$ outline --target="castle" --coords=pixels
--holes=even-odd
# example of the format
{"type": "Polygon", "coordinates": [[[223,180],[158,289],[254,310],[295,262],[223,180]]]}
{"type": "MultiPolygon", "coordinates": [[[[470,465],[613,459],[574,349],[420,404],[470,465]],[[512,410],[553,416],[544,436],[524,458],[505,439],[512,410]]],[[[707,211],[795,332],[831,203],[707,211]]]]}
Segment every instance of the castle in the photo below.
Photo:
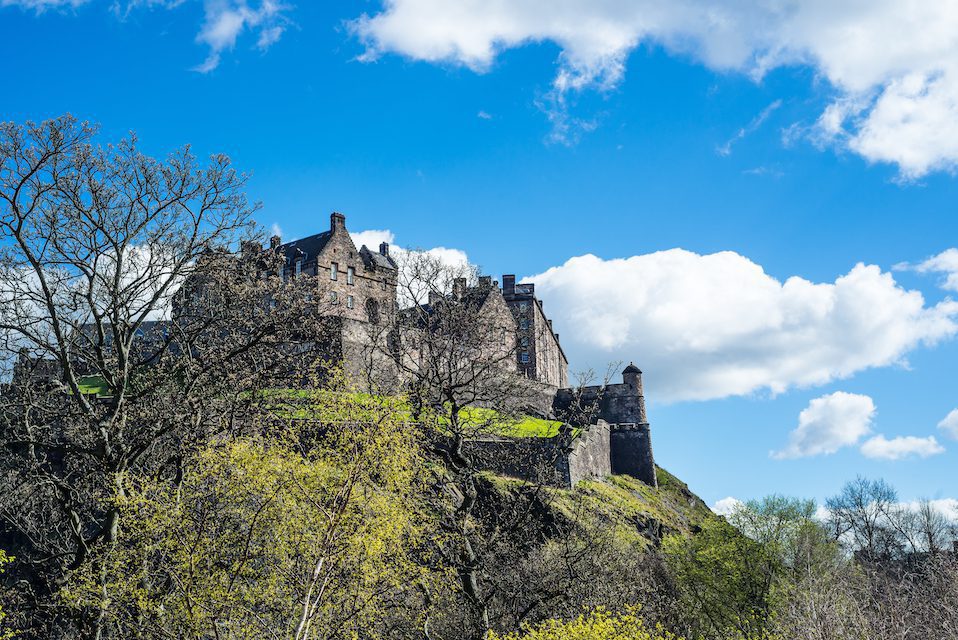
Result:
{"type": "MultiPolygon", "coordinates": [[[[514,372],[539,384],[551,401],[544,412],[554,418],[569,415],[574,405],[589,407],[576,438],[564,432],[553,438],[490,438],[474,444],[474,450],[486,452],[487,466],[512,475],[527,475],[510,459],[536,459],[553,468],[558,485],[572,486],[581,479],[625,473],[656,487],[657,482],[642,384],[642,372],[632,364],[624,370],[622,383],[571,389],[568,383],[568,361],[533,283],[516,283],[515,275],[503,274],[501,286],[489,276],[482,276],[470,287],[463,277],[455,280],[450,297],[469,301],[477,312],[492,316],[496,334],[515,336],[516,344],[506,346],[514,356],[514,372]]],[[[348,370],[371,333],[363,328],[390,323],[400,312],[397,296],[398,265],[383,242],[375,252],[364,245],[357,249],[346,227],[344,214],[332,212],[329,231],[284,243],[279,236],[272,236],[269,248],[247,244],[243,251],[274,251],[283,257],[276,275],[281,278],[316,277],[318,292],[326,299],[326,312],[341,322],[340,346],[336,352],[348,370]]],[[[502,348],[501,339],[490,337],[491,348],[502,348]]]]}
{"type": "MultiPolygon", "coordinates": [[[[468,446],[485,469],[571,488],[580,480],[618,474],[628,474],[652,486],[658,486],[640,369],[631,364],[622,372],[622,383],[570,388],[568,382],[568,361],[533,283],[517,283],[514,274],[502,275],[502,283],[481,275],[475,285],[456,277],[449,293],[431,292],[421,317],[427,317],[441,296],[489,319],[482,329],[490,334],[481,352],[500,352],[508,372],[529,381],[539,392],[531,412],[566,423],[555,437],[517,438],[489,436],[472,440],[468,446]]],[[[401,269],[385,242],[375,252],[364,245],[357,249],[347,229],[344,214],[333,212],[328,231],[285,243],[275,235],[267,248],[252,242],[244,242],[240,252],[262,264],[278,265],[275,272],[258,274],[283,280],[314,277],[315,287],[307,281],[310,299],[333,330],[319,338],[311,337],[333,363],[342,363],[348,374],[378,368],[394,376],[385,344],[370,345],[370,340],[416,340],[416,335],[396,336],[397,319],[412,309],[400,309],[397,293],[401,269]],[[381,354],[378,361],[367,360],[370,351],[381,354]],[[266,255],[279,260],[258,261],[266,255]]],[[[59,377],[57,363],[34,358],[24,349],[15,364],[13,385],[59,377]]],[[[182,286],[174,302],[173,318],[206,305],[203,279],[200,275],[182,286]]],[[[168,321],[145,322],[140,338],[144,343],[167,340],[168,321]]]]}

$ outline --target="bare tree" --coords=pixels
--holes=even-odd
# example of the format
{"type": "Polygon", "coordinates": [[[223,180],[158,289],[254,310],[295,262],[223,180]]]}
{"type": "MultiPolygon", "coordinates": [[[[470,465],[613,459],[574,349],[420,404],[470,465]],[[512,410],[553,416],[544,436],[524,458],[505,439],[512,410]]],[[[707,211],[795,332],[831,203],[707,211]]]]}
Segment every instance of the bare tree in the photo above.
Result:
{"type": "Polygon", "coordinates": [[[295,284],[264,273],[283,273],[269,256],[232,254],[249,231],[254,210],[243,193],[246,181],[221,154],[201,164],[186,147],[159,161],[140,153],[134,136],[115,145],[97,146],[94,127],[67,116],[37,124],[0,123],[0,229],[5,240],[0,250],[0,360],[8,369],[0,407],[0,544],[18,557],[10,572],[21,623],[36,637],[51,637],[69,627],[84,637],[109,637],[108,595],[66,609],[58,590],[74,572],[95,570],[118,542],[121,524],[118,502],[124,497],[131,472],[180,480],[184,453],[213,435],[247,423],[237,420],[250,390],[265,387],[306,365],[319,330],[318,315],[295,284]]]}
{"type": "Polygon", "coordinates": [[[838,495],[827,500],[825,505],[829,511],[829,523],[835,537],[866,558],[876,559],[882,557],[890,557],[899,552],[900,542],[892,517],[897,505],[897,493],[893,487],[883,480],[870,480],[859,476],[846,484],[838,495]]]}
{"type": "Polygon", "coordinates": [[[374,345],[388,344],[402,389],[410,402],[413,418],[428,427],[432,452],[442,463],[442,469],[435,474],[436,488],[446,514],[441,523],[445,542],[440,546],[446,561],[455,571],[468,614],[464,619],[473,637],[482,637],[490,627],[488,591],[482,583],[483,547],[490,542],[480,534],[476,511],[479,490],[477,477],[481,467],[469,442],[500,435],[503,428],[528,411],[538,390],[534,384],[517,375],[517,337],[515,320],[496,287],[487,279],[480,280],[472,266],[452,266],[425,252],[412,252],[401,261],[397,295],[405,306],[399,312],[389,340],[369,340],[374,345]]]}

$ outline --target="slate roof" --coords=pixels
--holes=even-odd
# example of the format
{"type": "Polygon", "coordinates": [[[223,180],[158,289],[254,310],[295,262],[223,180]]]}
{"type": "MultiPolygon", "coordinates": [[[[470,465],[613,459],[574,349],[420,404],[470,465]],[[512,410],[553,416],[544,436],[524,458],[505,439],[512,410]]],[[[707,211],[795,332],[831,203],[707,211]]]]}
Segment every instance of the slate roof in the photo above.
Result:
{"type": "Polygon", "coordinates": [[[301,258],[305,260],[313,260],[321,252],[328,242],[332,235],[332,231],[327,231],[280,245],[279,249],[283,252],[288,260],[292,261],[297,258],[301,258]]]}
{"type": "Polygon", "coordinates": [[[385,256],[378,252],[370,250],[365,244],[360,250],[360,254],[366,266],[373,266],[378,269],[396,270],[397,266],[394,260],[390,256],[385,256]]]}

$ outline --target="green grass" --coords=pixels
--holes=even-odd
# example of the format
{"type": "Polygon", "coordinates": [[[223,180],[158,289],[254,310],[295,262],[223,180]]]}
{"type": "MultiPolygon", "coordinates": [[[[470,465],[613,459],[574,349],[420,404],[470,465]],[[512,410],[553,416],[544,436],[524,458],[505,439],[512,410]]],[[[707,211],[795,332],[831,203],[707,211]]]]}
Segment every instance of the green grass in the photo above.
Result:
{"type": "MultiPolygon", "coordinates": [[[[703,501],[689,491],[687,486],[663,469],[657,468],[659,487],[653,488],[636,479],[623,475],[615,475],[602,479],[583,480],[573,489],[547,489],[546,505],[558,517],[588,528],[610,531],[641,546],[650,546],[655,535],[671,532],[690,534],[706,519],[715,517],[703,501]]],[[[500,494],[511,494],[529,483],[512,478],[486,473],[482,475],[500,494]]]]}
{"type": "Polygon", "coordinates": [[[468,408],[460,411],[460,418],[464,424],[483,430],[496,435],[515,438],[550,438],[558,435],[561,422],[527,416],[517,419],[505,417],[493,410],[481,408],[468,408]]]}
{"type": "Polygon", "coordinates": [[[101,396],[107,396],[111,395],[111,390],[104,379],[101,376],[95,375],[89,376],[80,376],[78,380],[78,386],[81,394],[101,396]]]}
{"type": "MultiPolygon", "coordinates": [[[[528,416],[517,419],[506,417],[491,409],[472,407],[461,410],[459,415],[464,426],[479,432],[514,438],[550,438],[558,435],[561,422],[528,416]]],[[[275,411],[283,417],[297,419],[307,419],[317,417],[317,411],[324,406],[335,403],[335,398],[352,398],[361,403],[372,403],[382,398],[359,392],[337,392],[324,390],[276,388],[259,391],[266,399],[276,403],[275,411]]],[[[394,398],[393,409],[401,413],[396,419],[402,420],[411,418],[411,411],[404,402],[396,402],[394,398]]],[[[448,419],[439,418],[439,424],[448,424],[448,419]]]]}

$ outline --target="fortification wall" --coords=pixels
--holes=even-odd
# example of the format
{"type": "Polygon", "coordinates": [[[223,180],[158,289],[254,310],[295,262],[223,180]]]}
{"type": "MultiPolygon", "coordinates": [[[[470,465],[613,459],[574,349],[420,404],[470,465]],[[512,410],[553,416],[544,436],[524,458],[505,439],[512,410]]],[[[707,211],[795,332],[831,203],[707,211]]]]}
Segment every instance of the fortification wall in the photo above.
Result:
{"type": "Polygon", "coordinates": [[[612,473],[628,475],[640,480],[653,487],[658,487],[649,424],[620,424],[612,427],[610,434],[610,445],[612,473]]]}
{"type": "Polygon", "coordinates": [[[566,470],[567,486],[572,487],[582,480],[592,478],[602,478],[612,474],[610,443],[610,425],[606,422],[601,420],[583,431],[572,443],[568,453],[565,457],[567,461],[566,470]]]}
{"type": "Polygon", "coordinates": [[[465,444],[465,451],[479,467],[499,474],[558,487],[573,488],[580,480],[606,477],[612,473],[610,446],[610,425],[603,420],[584,429],[574,440],[563,434],[550,438],[525,438],[521,439],[491,438],[470,441],[465,444]]]}

